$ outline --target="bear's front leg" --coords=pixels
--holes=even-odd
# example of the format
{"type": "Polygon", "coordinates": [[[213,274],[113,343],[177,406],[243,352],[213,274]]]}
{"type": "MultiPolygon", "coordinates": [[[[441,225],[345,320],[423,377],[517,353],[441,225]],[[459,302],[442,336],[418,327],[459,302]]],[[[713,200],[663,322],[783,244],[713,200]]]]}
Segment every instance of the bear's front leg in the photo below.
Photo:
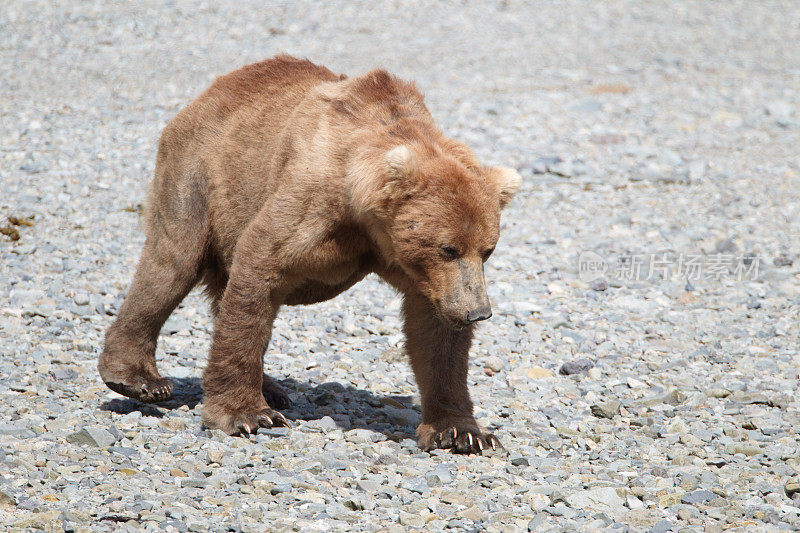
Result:
{"type": "Polygon", "coordinates": [[[266,401],[262,391],[263,379],[263,357],[270,339],[272,326],[279,306],[276,295],[276,283],[277,277],[260,265],[249,265],[245,259],[240,261],[235,260],[231,270],[229,281],[219,306],[208,364],[203,377],[204,397],[203,422],[207,427],[218,429],[232,435],[241,435],[257,432],[259,427],[288,426],[288,422],[281,413],[272,409],[266,401]]]}
{"type": "Polygon", "coordinates": [[[437,315],[431,303],[420,294],[406,295],[403,306],[406,346],[420,391],[422,404],[422,422],[417,430],[419,446],[426,451],[438,448],[451,449],[458,453],[482,453],[484,449],[502,447],[499,440],[492,434],[484,431],[477,423],[473,415],[473,406],[467,387],[468,359],[473,333],[473,327],[456,330],[445,324],[437,315]]]}

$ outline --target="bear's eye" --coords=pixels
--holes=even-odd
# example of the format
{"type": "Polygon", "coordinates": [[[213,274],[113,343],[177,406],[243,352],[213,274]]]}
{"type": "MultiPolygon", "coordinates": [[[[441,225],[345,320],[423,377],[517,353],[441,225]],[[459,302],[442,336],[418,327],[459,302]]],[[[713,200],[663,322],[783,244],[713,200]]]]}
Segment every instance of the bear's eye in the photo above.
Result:
{"type": "Polygon", "coordinates": [[[489,259],[489,258],[492,254],[494,250],[494,246],[493,248],[487,250],[483,253],[482,257],[483,261],[485,261],[489,259]]]}
{"type": "Polygon", "coordinates": [[[444,245],[440,247],[440,249],[443,256],[448,259],[454,259],[458,258],[460,254],[456,248],[452,246],[448,245],[444,245]]]}

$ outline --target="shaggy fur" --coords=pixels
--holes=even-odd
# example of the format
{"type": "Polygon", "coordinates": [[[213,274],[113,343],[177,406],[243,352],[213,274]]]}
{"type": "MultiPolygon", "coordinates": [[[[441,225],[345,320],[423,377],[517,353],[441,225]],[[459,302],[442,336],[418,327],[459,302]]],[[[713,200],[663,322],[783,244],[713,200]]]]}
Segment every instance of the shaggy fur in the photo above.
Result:
{"type": "Polygon", "coordinates": [[[483,167],[467,147],[444,136],[436,127],[415,86],[378,69],[356,78],[346,78],[305,60],[281,55],[222,76],[169,123],[162,134],[146,214],[146,242],[133,283],[116,321],[109,330],[98,367],[102,378],[112,390],[145,402],[163,401],[172,395],[172,383],[157,372],[155,358],[157,336],[169,314],[197,283],[204,284],[212,303],[216,326],[204,379],[204,424],[234,435],[288,422],[274,408],[286,405],[286,395],[263,372],[263,359],[280,305],[308,304],[333,298],[373,271],[403,294],[406,346],[422,397],[422,422],[417,432],[423,449],[443,447],[470,454],[500,443],[477,425],[467,387],[468,354],[475,322],[491,316],[482,267],[498,240],[500,210],[514,195],[520,178],[512,169],[483,167]]]}

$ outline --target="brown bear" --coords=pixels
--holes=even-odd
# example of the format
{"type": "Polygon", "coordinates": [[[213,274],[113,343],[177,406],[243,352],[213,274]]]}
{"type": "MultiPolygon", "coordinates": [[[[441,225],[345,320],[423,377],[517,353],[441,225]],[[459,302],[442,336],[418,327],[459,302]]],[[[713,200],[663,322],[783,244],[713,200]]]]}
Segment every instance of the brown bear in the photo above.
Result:
{"type": "Polygon", "coordinates": [[[477,424],[467,386],[468,358],[475,323],[492,316],[482,268],[498,241],[500,212],[512,197],[521,179],[513,169],[483,166],[466,146],[444,136],[436,126],[416,87],[380,69],[352,79],[307,61],[283,55],[241,68],[220,78],[169,122],[161,136],[146,212],[146,241],[130,291],[109,331],[98,365],[100,376],[112,390],[143,402],[162,402],[172,395],[172,382],[158,374],[155,358],[156,339],[168,315],[197,283],[205,284],[216,324],[204,378],[203,424],[235,435],[289,422],[274,407],[286,406],[287,398],[278,385],[263,374],[263,360],[280,305],[310,304],[334,298],[373,271],[402,294],[406,349],[421,392],[422,418],[417,434],[422,449],[447,448],[462,453],[477,453],[500,442],[477,424]]]}

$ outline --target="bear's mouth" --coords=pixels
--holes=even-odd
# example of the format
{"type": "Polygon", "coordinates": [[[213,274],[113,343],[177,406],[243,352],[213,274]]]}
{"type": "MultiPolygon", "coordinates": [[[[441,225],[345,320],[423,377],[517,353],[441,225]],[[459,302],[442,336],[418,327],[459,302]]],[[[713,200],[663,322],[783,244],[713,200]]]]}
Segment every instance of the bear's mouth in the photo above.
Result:
{"type": "Polygon", "coordinates": [[[465,321],[453,319],[442,311],[440,305],[442,300],[436,299],[433,303],[434,310],[436,315],[441,321],[452,329],[460,331],[465,329],[471,324],[465,321]]]}

